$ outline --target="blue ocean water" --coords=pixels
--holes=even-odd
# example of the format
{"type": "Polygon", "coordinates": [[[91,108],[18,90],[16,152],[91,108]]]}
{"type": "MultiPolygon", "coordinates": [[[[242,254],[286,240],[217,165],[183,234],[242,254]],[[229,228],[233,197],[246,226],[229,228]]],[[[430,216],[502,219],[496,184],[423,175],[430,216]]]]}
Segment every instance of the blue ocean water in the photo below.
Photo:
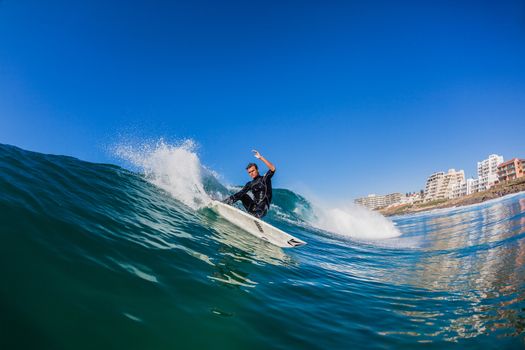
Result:
{"type": "Polygon", "coordinates": [[[394,218],[390,222],[353,208],[326,209],[324,214],[303,196],[284,189],[275,190],[273,208],[266,221],[308,242],[304,247],[283,250],[252,237],[206,208],[206,196],[221,195],[228,191],[214,175],[199,168],[198,157],[184,148],[172,148],[143,157],[129,156],[142,170],[131,171],[115,165],[87,163],[71,157],[39,154],[0,144],[0,348],[77,349],[109,348],[116,349],[183,349],[188,348],[243,349],[315,349],[470,348],[522,349],[525,345],[525,192],[478,205],[394,218]]]}

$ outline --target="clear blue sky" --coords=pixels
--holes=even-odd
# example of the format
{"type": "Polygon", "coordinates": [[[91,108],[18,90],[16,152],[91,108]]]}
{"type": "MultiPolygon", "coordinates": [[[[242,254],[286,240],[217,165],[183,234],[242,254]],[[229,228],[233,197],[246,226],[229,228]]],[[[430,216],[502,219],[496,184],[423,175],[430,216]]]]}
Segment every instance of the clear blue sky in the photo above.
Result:
{"type": "Polygon", "coordinates": [[[465,169],[467,175],[474,175],[476,162],[495,152],[507,158],[525,156],[525,1],[237,1],[56,1],[0,0],[0,142],[36,151],[71,155],[85,160],[116,163],[106,148],[125,134],[140,138],[194,139],[199,143],[202,162],[224,175],[230,183],[245,183],[244,164],[251,160],[250,150],[255,146],[278,166],[275,186],[305,189],[326,198],[352,198],[370,193],[421,190],[429,173],[450,168],[465,169]]]}

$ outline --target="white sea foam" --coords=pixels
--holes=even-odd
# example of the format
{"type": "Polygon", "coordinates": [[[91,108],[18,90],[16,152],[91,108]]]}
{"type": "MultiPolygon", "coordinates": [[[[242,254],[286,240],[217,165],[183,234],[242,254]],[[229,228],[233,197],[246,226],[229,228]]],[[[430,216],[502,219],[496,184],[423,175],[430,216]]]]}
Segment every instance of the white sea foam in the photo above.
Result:
{"type": "Polygon", "coordinates": [[[138,146],[126,144],[119,144],[114,148],[115,154],[121,158],[130,162],[141,170],[149,181],[168,192],[181,202],[195,209],[205,206],[212,200],[206,193],[203,186],[202,177],[203,168],[196,152],[196,145],[194,141],[190,140],[186,140],[174,145],[168,144],[162,140],[152,143],[145,143],[138,146]]]}
{"type": "Polygon", "coordinates": [[[378,213],[371,211],[364,207],[350,203],[334,205],[326,205],[316,202],[313,204],[314,216],[310,221],[312,225],[321,229],[341,235],[359,239],[370,240],[386,239],[400,236],[401,232],[395,227],[394,223],[385,217],[378,213]]]}

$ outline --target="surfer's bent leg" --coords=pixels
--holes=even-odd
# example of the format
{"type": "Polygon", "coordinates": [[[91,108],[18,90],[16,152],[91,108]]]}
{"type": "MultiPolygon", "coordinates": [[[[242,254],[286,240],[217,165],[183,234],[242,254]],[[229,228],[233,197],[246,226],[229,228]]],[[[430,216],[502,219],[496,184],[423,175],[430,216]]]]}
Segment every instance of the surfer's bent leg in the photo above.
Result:
{"type": "Polygon", "coordinates": [[[248,213],[253,214],[253,210],[255,206],[254,204],[255,204],[253,200],[248,194],[244,194],[240,199],[244,207],[248,213]]]}

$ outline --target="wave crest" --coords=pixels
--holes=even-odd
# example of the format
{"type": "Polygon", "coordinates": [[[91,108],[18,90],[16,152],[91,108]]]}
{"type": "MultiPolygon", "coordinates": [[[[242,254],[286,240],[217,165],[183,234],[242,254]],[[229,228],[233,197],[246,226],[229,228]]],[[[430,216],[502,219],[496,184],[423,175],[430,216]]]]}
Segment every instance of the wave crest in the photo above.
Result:
{"type": "Polygon", "coordinates": [[[191,208],[196,209],[206,206],[211,200],[204,188],[202,177],[203,177],[203,168],[196,152],[197,144],[191,139],[186,140],[174,145],[170,145],[162,139],[153,144],[145,143],[139,146],[127,144],[120,144],[114,147],[114,152],[118,157],[127,161],[142,171],[148,181],[168,192],[177,199],[191,208]]]}

